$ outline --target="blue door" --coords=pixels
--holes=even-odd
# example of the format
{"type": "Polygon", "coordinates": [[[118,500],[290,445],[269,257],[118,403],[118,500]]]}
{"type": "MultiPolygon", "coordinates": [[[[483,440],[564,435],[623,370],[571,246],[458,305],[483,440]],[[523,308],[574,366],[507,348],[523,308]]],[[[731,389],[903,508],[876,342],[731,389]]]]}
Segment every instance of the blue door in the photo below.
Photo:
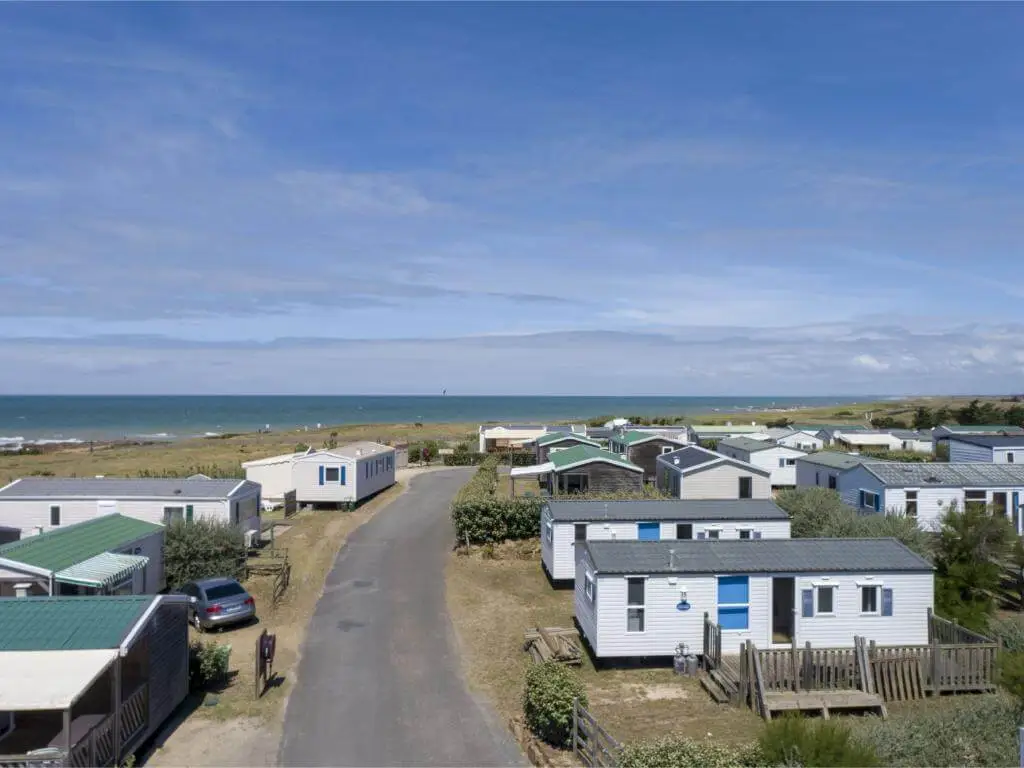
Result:
{"type": "Polygon", "coordinates": [[[660,524],[656,522],[642,522],[638,524],[638,539],[644,541],[656,541],[660,539],[660,524]]]}

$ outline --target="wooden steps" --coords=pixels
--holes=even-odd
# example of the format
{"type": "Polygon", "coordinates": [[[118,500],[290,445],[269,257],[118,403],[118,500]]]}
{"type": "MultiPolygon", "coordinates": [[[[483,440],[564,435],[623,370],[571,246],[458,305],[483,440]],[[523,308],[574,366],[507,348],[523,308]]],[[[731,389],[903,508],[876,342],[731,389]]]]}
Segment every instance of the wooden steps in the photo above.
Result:
{"type": "Polygon", "coordinates": [[[764,694],[765,719],[770,720],[776,715],[788,712],[807,712],[818,713],[827,720],[831,712],[851,710],[873,710],[885,718],[886,714],[884,702],[881,696],[856,690],[840,691],[777,692],[764,694]]]}
{"type": "Polygon", "coordinates": [[[551,660],[572,666],[579,666],[582,662],[582,654],[578,631],[570,628],[543,628],[537,627],[524,633],[524,648],[531,656],[535,663],[541,663],[551,660]]]}
{"type": "Polygon", "coordinates": [[[729,696],[715,680],[707,673],[702,673],[699,677],[699,682],[704,689],[715,702],[719,704],[728,704],[732,702],[729,696]]]}

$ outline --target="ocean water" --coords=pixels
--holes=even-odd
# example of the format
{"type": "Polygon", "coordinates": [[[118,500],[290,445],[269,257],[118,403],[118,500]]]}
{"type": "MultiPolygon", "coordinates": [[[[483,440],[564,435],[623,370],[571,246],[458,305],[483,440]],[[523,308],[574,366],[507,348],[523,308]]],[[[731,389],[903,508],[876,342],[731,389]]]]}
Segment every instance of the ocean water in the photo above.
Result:
{"type": "Polygon", "coordinates": [[[260,429],[287,430],[304,427],[366,423],[535,422],[578,420],[605,415],[626,416],[679,415],[823,406],[880,399],[873,397],[610,397],[357,396],[0,396],[0,443],[9,437],[30,440],[174,439],[230,432],[246,432],[260,429]]]}

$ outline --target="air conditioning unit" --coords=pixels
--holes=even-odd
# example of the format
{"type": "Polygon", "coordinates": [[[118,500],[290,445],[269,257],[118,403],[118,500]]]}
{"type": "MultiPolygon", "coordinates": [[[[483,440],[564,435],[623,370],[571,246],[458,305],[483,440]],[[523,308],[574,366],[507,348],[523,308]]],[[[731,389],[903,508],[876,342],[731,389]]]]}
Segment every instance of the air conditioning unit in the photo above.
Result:
{"type": "Polygon", "coordinates": [[[248,549],[252,549],[256,547],[259,542],[260,536],[260,531],[253,529],[245,532],[244,536],[245,544],[248,549]]]}

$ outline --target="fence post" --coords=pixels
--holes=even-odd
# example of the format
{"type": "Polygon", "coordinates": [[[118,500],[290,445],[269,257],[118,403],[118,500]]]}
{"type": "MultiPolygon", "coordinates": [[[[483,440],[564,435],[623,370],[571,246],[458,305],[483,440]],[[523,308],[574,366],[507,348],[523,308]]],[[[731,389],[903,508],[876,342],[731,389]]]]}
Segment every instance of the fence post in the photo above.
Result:
{"type": "Polygon", "coordinates": [[[573,712],[572,735],[573,752],[574,756],[578,756],[578,705],[579,701],[578,697],[574,697],[573,702],[573,712]]]}
{"type": "Polygon", "coordinates": [[[940,680],[941,662],[939,649],[939,645],[937,637],[933,637],[930,643],[932,658],[931,672],[932,676],[932,688],[935,695],[939,694],[941,690],[940,680]]]}
{"type": "Polygon", "coordinates": [[[801,683],[800,678],[802,671],[798,665],[797,656],[798,652],[797,647],[797,639],[794,631],[791,643],[791,661],[793,680],[793,688],[794,692],[799,692],[801,688],[801,683]]]}
{"type": "Polygon", "coordinates": [[[927,614],[928,640],[930,645],[933,641],[935,632],[934,631],[934,616],[932,607],[927,607],[927,614]]]}

